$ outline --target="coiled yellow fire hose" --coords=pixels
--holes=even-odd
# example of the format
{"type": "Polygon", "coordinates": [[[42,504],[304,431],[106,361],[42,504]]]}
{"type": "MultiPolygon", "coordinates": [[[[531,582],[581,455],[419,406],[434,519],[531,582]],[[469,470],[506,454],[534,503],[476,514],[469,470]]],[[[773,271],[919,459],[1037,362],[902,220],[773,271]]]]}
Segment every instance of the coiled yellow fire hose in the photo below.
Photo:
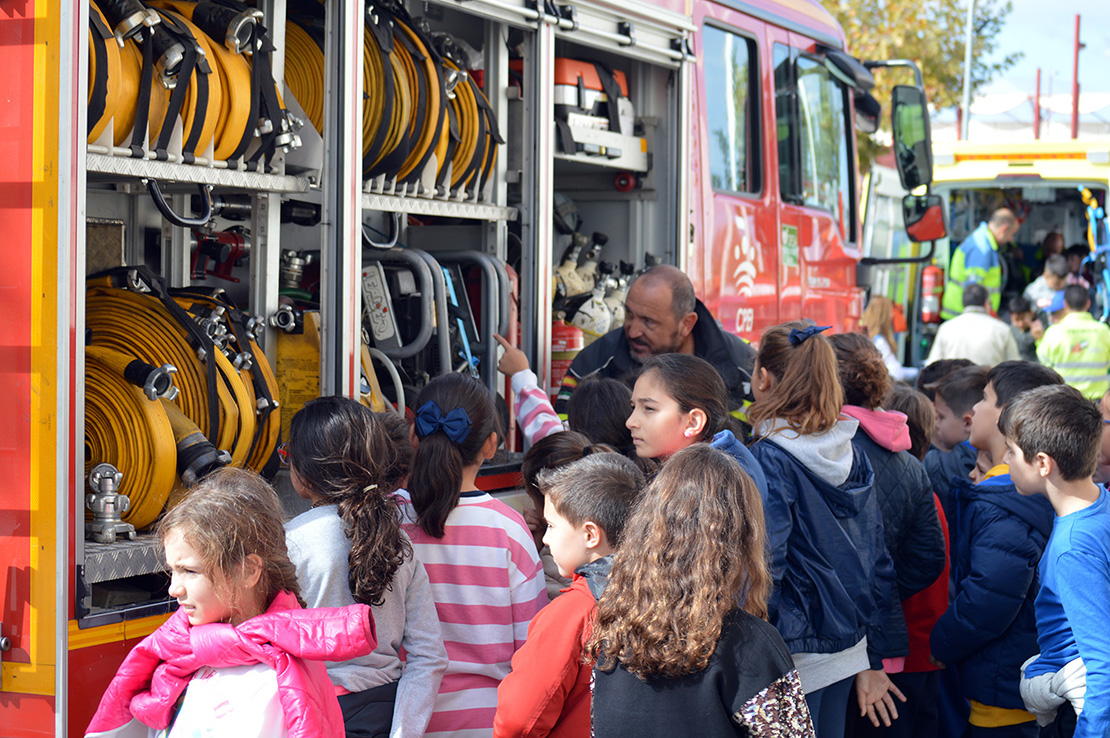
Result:
{"type": "Polygon", "coordinates": [[[149,400],[139,388],[124,379],[122,367],[131,361],[133,357],[99,346],[88,346],[86,351],[85,396],[85,475],[97,464],[107,460],[123,472],[120,493],[129,496],[131,505],[122,518],[137,528],[143,528],[153,523],[161,511],[176,479],[176,454],[174,432],[159,400],[149,400]]]}

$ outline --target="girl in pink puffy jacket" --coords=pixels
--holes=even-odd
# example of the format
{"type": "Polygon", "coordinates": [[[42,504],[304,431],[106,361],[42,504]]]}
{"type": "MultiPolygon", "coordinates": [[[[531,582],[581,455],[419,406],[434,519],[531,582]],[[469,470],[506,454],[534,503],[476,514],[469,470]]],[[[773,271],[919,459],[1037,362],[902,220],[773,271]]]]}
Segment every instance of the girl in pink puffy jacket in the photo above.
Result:
{"type": "Polygon", "coordinates": [[[279,500],[271,487],[254,473],[228,468],[209,476],[166,516],[158,527],[171,577],[169,594],[178,601],[178,610],[128,655],[104,695],[85,736],[125,738],[175,738],[198,735],[223,735],[238,738],[344,736],[343,718],[323,660],[344,660],[369,654],[376,645],[373,621],[367,605],[302,610],[294,568],[287,555],[279,500]]]}

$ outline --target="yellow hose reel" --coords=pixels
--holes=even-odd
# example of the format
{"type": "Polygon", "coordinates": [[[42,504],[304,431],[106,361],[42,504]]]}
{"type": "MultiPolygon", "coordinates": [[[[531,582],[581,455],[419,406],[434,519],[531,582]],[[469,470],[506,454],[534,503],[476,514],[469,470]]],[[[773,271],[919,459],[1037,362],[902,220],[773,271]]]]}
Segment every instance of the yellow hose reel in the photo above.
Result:
{"type": "MultiPolygon", "coordinates": [[[[363,71],[363,176],[367,179],[378,177],[410,184],[422,181],[434,155],[435,160],[434,183],[444,188],[483,187],[493,167],[501,139],[493,112],[480,88],[459,64],[439,54],[435,43],[402,8],[368,2],[364,38],[363,71]],[[452,92],[448,92],[447,77],[460,80],[452,92]]],[[[318,132],[322,132],[324,71],[322,16],[317,8],[315,16],[302,7],[302,15],[292,16],[286,25],[286,82],[318,132]]]]}
{"type": "Polygon", "coordinates": [[[101,0],[90,3],[89,143],[99,140],[110,120],[114,123],[113,145],[120,146],[131,140],[132,156],[144,156],[143,146],[153,148],[158,158],[166,158],[176,120],[182,120],[182,158],[187,164],[212,148],[212,159],[235,162],[245,157],[253,141],[259,144],[245,166],[255,168],[276,149],[300,145],[296,132],[299,125],[286,110],[272,78],[270,56],[272,48],[259,11],[231,0],[149,0],[101,0]],[[133,30],[117,44],[111,28],[128,5],[137,7],[149,25],[132,23],[133,30]]]}
{"type": "Polygon", "coordinates": [[[277,381],[268,362],[256,343],[260,319],[249,319],[217,294],[198,290],[172,293],[144,268],[121,268],[87,280],[86,321],[91,339],[87,351],[86,432],[86,462],[90,467],[108,461],[123,474],[120,492],[131,497],[131,508],[122,518],[139,528],[151,524],[167,501],[217,467],[230,464],[261,471],[275,451],[280,425],[277,381]],[[173,370],[172,391],[166,378],[167,366],[173,370]]]}

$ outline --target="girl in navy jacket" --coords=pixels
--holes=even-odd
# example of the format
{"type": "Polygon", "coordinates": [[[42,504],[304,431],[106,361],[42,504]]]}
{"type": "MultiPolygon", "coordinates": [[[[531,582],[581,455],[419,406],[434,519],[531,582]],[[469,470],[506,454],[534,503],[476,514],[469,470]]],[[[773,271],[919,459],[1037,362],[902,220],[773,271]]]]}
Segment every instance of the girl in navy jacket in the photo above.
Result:
{"type": "Polygon", "coordinates": [[[842,738],[850,689],[856,673],[882,667],[881,655],[868,647],[869,636],[877,640],[889,614],[894,588],[894,572],[884,541],[881,515],[873,487],[873,471],[865,455],[851,444],[859,423],[841,415],[843,399],[834,351],[819,327],[796,321],[772,328],[762,336],[753,379],[755,402],[747,413],[758,440],[751,449],[766,475],[768,486],[765,513],[772,559],[773,591],[769,604],[770,621],[778,629],[794,657],[819,738],[842,738]]]}

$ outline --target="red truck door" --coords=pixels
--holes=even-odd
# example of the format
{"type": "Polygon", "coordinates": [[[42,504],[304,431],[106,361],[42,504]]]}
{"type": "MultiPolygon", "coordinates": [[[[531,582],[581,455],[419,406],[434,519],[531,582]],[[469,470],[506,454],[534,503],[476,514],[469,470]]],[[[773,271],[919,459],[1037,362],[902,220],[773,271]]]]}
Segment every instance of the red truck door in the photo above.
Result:
{"type": "Polygon", "coordinates": [[[695,102],[691,148],[693,201],[691,257],[686,262],[696,290],[725,329],[753,341],[778,319],[776,288],[778,281],[777,230],[778,186],[774,168],[771,70],[766,25],[762,21],[721,5],[705,2],[695,4],[695,50],[697,57],[695,102]]]}
{"type": "Polygon", "coordinates": [[[781,263],[778,284],[780,299],[779,321],[807,318],[842,331],[851,329],[859,318],[859,304],[855,270],[859,259],[857,240],[857,179],[849,89],[831,73],[813,40],[794,32],[772,27],[770,33],[775,95],[775,146],[780,201],[777,235],[781,263]]]}

